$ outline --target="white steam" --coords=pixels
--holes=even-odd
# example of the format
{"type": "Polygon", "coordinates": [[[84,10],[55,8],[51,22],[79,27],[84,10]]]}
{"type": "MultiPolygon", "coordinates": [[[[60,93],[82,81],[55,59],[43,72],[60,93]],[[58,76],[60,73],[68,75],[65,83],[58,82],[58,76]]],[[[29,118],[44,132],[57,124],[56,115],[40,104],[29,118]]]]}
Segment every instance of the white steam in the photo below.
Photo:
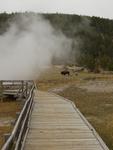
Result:
{"type": "Polygon", "coordinates": [[[69,54],[71,47],[71,41],[68,39],[60,32],[55,31],[50,23],[41,16],[31,15],[18,15],[13,22],[14,23],[11,23],[9,28],[6,33],[0,36],[0,80],[5,80],[28,79],[34,79],[38,77],[38,76],[46,67],[47,66],[51,65],[52,59],[55,57],[60,58],[65,57],[69,54]]]}

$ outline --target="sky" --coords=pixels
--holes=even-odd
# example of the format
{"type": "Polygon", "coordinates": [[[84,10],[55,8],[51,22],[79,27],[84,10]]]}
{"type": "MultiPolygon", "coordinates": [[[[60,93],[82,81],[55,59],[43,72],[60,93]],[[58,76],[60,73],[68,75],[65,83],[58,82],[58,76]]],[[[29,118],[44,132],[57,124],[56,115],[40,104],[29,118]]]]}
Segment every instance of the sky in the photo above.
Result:
{"type": "Polygon", "coordinates": [[[113,0],[0,0],[0,12],[18,12],[23,11],[21,12],[27,11],[31,11],[45,13],[58,13],[75,14],[83,15],[94,16],[99,16],[101,17],[113,19],[113,0]]]}

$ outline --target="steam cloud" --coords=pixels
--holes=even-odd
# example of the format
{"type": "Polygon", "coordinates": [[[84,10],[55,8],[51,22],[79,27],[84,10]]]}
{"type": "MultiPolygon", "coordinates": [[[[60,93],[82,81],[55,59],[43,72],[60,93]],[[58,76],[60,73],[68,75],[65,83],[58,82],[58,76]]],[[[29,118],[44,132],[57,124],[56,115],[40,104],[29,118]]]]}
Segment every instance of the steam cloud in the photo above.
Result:
{"type": "Polygon", "coordinates": [[[39,16],[33,15],[17,15],[15,19],[10,23],[10,27],[8,29],[4,34],[0,36],[0,80],[16,80],[20,79],[24,80],[31,79],[36,79],[41,72],[45,70],[46,67],[51,65],[52,60],[54,57],[59,58],[65,57],[66,58],[70,51],[71,47],[71,40],[67,39],[60,31],[56,31],[52,26],[49,21],[44,19],[42,16],[38,15],[39,16]]]}

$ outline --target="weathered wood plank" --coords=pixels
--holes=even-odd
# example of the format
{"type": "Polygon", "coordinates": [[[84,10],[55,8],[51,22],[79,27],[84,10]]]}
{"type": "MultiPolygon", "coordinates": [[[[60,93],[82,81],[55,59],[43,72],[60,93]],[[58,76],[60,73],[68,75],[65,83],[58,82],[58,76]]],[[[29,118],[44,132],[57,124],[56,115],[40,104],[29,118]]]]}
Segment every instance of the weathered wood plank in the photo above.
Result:
{"type": "Polygon", "coordinates": [[[74,108],[72,103],[71,102],[53,94],[44,92],[37,92],[36,90],[34,102],[34,107],[31,118],[29,126],[29,130],[24,147],[25,150],[108,150],[108,149],[102,146],[98,139],[93,133],[93,132],[86,123],[81,117],[76,109],[76,107],[74,108]]]}

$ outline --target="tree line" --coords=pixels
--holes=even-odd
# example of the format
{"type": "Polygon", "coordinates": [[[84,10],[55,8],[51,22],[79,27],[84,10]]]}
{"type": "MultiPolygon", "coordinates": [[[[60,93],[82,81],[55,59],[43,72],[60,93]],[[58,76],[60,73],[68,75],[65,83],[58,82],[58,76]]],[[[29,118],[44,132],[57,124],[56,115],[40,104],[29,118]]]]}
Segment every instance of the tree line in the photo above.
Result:
{"type": "MultiPolygon", "coordinates": [[[[44,18],[48,19],[55,29],[60,30],[61,30],[63,34],[67,37],[72,39],[72,55],[70,55],[70,64],[72,64],[85,67],[91,71],[99,72],[101,69],[104,70],[113,70],[113,20],[101,18],[99,17],[93,17],[76,15],[56,14],[58,13],[54,14],[41,14],[45,17],[44,18]]],[[[1,13],[0,16],[0,34],[2,34],[7,31],[8,26],[9,28],[9,22],[19,13],[6,14],[8,13],[1,13]]]]}

